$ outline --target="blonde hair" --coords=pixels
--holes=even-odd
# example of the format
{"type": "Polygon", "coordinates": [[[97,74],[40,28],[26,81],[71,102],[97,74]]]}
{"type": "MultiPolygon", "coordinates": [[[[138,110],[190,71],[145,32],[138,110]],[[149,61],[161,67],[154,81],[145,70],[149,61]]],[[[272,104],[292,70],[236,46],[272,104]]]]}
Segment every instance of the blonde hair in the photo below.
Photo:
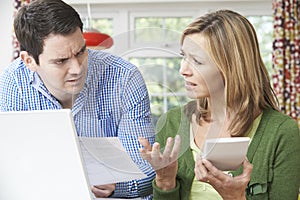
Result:
{"type": "MultiPolygon", "coordinates": [[[[225,86],[225,90],[226,110],[228,114],[235,117],[228,128],[232,132],[232,136],[242,136],[249,131],[255,118],[255,112],[268,108],[272,108],[278,111],[277,100],[271,86],[269,76],[260,54],[258,40],[254,29],[250,22],[243,16],[235,12],[228,10],[220,10],[215,12],[209,13],[197,19],[187,26],[182,35],[181,42],[182,45],[185,36],[196,33],[200,33],[205,38],[208,46],[207,51],[216,65],[224,78],[225,86]]],[[[197,112],[202,112],[205,108],[207,104],[203,100],[199,100],[201,108],[197,112]]]]}

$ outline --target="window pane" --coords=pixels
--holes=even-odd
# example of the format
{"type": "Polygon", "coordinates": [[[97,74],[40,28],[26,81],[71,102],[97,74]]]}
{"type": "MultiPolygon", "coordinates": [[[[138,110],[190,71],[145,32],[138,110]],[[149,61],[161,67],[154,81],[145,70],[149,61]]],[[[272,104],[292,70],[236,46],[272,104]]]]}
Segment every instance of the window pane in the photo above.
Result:
{"type": "Polygon", "coordinates": [[[141,72],[147,84],[147,85],[149,92],[154,93],[162,93],[163,91],[162,87],[163,83],[163,76],[162,72],[163,68],[163,60],[161,59],[147,58],[130,58],[130,62],[131,62],[137,66],[141,72]]]}
{"type": "Polygon", "coordinates": [[[149,86],[149,93],[163,93],[171,92],[169,93],[180,92],[184,92],[184,83],[182,78],[179,73],[181,58],[131,58],[128,60],[137,66],[141,72],[146,82],[149,86]]]}
{"type": "Polygon", "coordinates": [[[166,32],[166,40],[164,40],[168,43],[174,43],[174,41],[179,44],[180,40],[180,39],[182,32],[189,23],[191,23],[192,19],[191,17],[179,17],[175,18],[165,18],[165,25],[167,30],[171,30],[173,31],[166,32]]]}
{"type": "Polygon", "coordinates": [[[174,43],[178,44],[180,39],[181,33],[186,26],[192,21],[192,17],[167,17],[169,18],[163,17],[137,17],[134,22],[135,32],[135,42],[138,43],[165,43],[174,44],[174,43]]]}
{"type": "Polygon", "coordinates": [[[179,73],[181,58],[164,58],[156,57],[154,58],[131,58],[128,60],[137,66],[141,72],[145,80],[149,93],[151,105],[151,109],[154,123],[156,123],[157,118],[169,109],[176,106],[180,106],[187,103],[188,99],[185,94],[184,83],[183,79],[179,73]]]}
{"type": "Polygon", "coordinates": [[[167,83],[171,90],[175,92],[185,92],[184,83],[184,81],[179,72],[180,68],[181,58],[169,58],[167,59],[166,60],[166,65],[168,70],[166,71],[166,75],[167,83]]]}
{"type": "Polygon", "coordinates": [[[111,18],[99,18],[95,19],[95,18],[89,21],[85,20],[83,20],[84,26],[84,28],[92,28],[97,30],[102,33],[108,34],[109,35],[113,35],[113,19],[111,18]]]}
{"type": "Polygon", "coordinates": [[[175,95],[168,98],[168,110],[172,108],[185,105],[190,99],[187,98],[189,97],[179,95],[175,95]]]}
{"type": "Polygon", "coordinates": [[[272,53],[273,33],[273,17],[271,16],[249,16],[247,17],[254,27],[256,31],[260,48],[261,55],[264,62],[270,75],[271,75],[272,71],[272,53]]]}
{"type": "Polygon", "coordinates": [[[153,123],[155,126],[158,119],[161,115],[162,114],[164,113],[164,99],[161,95],[160,97],[156,96],[150,96],[151,108],[152,117],[153,121],[153,123]]]}
{"type": "Polygon", "coordinates": [[[162,25],[162,19],[164,18],[154,17],[138,17],[136,18],[135,19],[135,28],[143,28],[154,27],[158,27],[163,28],[162,25]]]}
{"type": "Polygon", "coordinates": [[[153,41],[155,41],[155,43],[159,43],[163,42],[163,38],[161,37],[163,32],[162,29],[163,28],[162,23],[162,18],[150,17],[146,17],[148,18],[141,17],[143,18],[135,18],[135,34],[134,38],[136,43],[149,43],[153,41]]]}

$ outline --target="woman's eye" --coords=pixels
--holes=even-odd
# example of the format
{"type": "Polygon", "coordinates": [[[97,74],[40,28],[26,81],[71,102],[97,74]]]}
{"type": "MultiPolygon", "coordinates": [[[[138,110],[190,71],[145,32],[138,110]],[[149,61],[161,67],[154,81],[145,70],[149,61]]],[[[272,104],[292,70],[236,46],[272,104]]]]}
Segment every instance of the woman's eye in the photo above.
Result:
{"type": "Polygon", "coordinates": [[[179,54],[182,59],[186,59],[186,57],[184,53],[182,52],[179,53],[179,54]]]}
{"type": "Polygon", "coordinates": [[[198,65],[201,65],[203,63],[195,59],[193,59],[194,63],[198,65]]]}

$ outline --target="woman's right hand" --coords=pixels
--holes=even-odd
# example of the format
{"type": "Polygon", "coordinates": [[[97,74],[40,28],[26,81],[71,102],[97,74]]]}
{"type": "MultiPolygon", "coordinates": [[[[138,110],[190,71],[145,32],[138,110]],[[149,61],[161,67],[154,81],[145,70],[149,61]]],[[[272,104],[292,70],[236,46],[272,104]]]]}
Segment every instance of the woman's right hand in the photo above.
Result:
{"type": "Polygon", "coordinates": [[[201,159],[200,157],[196,160],[195,167],[195,176],[197,180],[208,183],[214,187],[217,192],[221,195],[224,200],[246,200],[246,196],[245,192],[251,176],[253,165],[246,159],[244,160],[243,165],[243,171],[240,175],[233,177],[226,174],[222,171],[213,166],[212,163],[205,159],[201,159]]]}
{"type": "Polygon", "coordinates": [[[174,139],[170,137],[167,140],[163,153],[160,152],[160,144],[156,142],[151,146],[148,140],[144,138],[139,138],[139,142],[144,148],[140,149],[140,151],[142,158],[148,161],[152,166],[156,172],[156,186],[164,190],[170,190],[176,187],[176,177],[178,166],[178,160],[177,162],[179,152],[181,139],[178,134],[174,139]]]}

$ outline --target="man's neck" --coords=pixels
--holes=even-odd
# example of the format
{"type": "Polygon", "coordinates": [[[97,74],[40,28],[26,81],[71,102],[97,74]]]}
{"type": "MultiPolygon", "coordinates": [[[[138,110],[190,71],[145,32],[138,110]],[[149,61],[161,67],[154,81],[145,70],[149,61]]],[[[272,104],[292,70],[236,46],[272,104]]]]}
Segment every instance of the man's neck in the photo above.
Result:
{"type": "Polygon", "coordinates": [[[63,99],[64,100],[59,100],[60,103],[64,109],[72,109],[73,106],[76,99],[78,95],[72,95],[68,97],[63,99]]]}

